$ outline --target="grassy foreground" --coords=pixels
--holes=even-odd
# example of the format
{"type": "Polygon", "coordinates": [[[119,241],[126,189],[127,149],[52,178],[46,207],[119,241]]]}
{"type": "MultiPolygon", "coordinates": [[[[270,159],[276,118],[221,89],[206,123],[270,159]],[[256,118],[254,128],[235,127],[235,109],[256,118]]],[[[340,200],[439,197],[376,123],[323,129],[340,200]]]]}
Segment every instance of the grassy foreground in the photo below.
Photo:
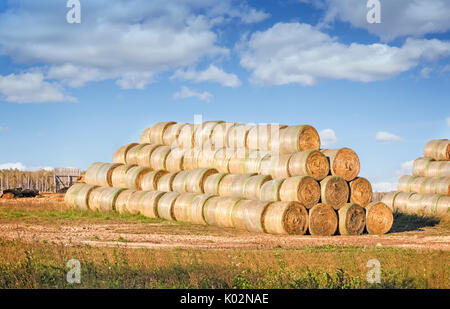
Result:
{"type": "Polygon", "coordinates": [[[300,249],[289,249],[275,248],[271,250],[202,250],[180,249],[157,250],[151,249],[103,248],[84,246],[74,247],[45,243],[25,243],[18,240],[8,241],[0,240],[0,288],[340,288],[449,288],[450,268],[449,261],[450,253],[442,251],[423,251],[396,249],[331,246],[311,247],[300,249]],[[65,265],[69,259],[78,259],[81,264],[81,284],[68,284],[65,276],[69,270],[65,265]],[[379,259],[381,266],[381,284],[369,284],[365,278],[369,269],[366,265],[369,259],[379,259]]]}

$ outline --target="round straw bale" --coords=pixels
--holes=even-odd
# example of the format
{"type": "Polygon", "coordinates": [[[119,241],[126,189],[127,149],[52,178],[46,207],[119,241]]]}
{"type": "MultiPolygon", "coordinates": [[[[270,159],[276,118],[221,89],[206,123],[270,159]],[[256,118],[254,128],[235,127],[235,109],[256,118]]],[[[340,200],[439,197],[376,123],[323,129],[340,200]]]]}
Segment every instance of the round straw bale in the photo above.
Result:
{"type": "Polygon", "coordinates": [[[250,177],[244,182],[243,196],[245,199],[254,200],[258,200],[260,196],[261,187],[267,182],[273,179],[268,175],[255,175],[250,177]]]}
{"type": "Polygon", "coordinates": [[[235,206],[232,211],[232,217],[233,227],[251,232],[264,232],[263,223],[264,216],[267,206],[271,203],[266,201],[248,200],[240,200],[235,206]]]}
{"type": "Polygon", "coordinates": [[[157,212],[159,217],[168,220],[176,220],[174,216],[173,209],[176,200],[180,195],[180,193],[176,192],[167,192],[159,199],[157,207],[157,212]]]}
{"type": "Polygon", "coordinates": [[[232,219],[233,209],[237,203],[241,200],[241,198],[235,197],[212,197],[205,203],[204,208],[204,217],[207,224],[222,227],[233,227],[233,221],[232,219]]]}
{"type": "MultiPolygon", "coordinates": [[[[251,177],[255,175],[256,174],[238,174],[233,180],[231,185],[230,196],[235,197],[243,197],[244,195],[244,186],[247,180],[251,177]]],[[[222,179],[222,184],[225,179],[225,177],[223,181],[222,179]]],[[[220,193],[220,189],[219,187],[219,191],[220,193]]]]}
{"type": "Polygon", "coordinates": [[[221,180],[228,174],[224,173],[216,173],[211,175],[210,175],[205,179],[203,187],[204,187],[204,192],[208,194],[215,195],[219,195],[219,187],[221,180]]]}
{"type": "Polygon", "coordinates": [[[158,218],[157,207],[158,203],[160,199],[165,193],[166,192],[154,191],[145,191],[146,193],[141,198],[138,203],[138,207],[139,213],[146,217],[151,218],[158,218]]]}
{"type": "Polygon", "coordinates": [[[319,150],[320,146],[320,138],[315,128],[309,125],[300,125],[296,126],[290,126],[280,129],[279,146],[276,142],[272,142],[271,150],[276,152],[278,149],[278,153],[283,154],[290,154],[306,150],[319,150]]]}
{"type": "Polygon", "coordinates": [[[321,180],[326,177],[329,173],[329,163],[327,158],[324,154],[317,150],[305,150],[307,151],[298,152],[291,155],[289,162],[289,174],[293,176],[310,176],[317,180],[321,180]]]}
{"type": "Polygon", "coordinates": [[[401,177],[398,182],[397,189],[398,191],[407,192],[411,192],[411,184],[414,180],[418,178],[418,176],[413,176],[405,175],[401,177]]]}
{"type": "Polygon", "coordinates": [[[120,165],[113,170],[111,177],[112,186],[115,187],[126,188],[125,178],[126,174],[131,168],[135,167],[135,165],[120,165]]]}
{"type": "Polygon", "coordinates": [[[424,149],[424,157],[432,158],[432,159],[440,161],[449,161],[450,159],[450,140],[446,139],[440,139],[436,140],[432,140],[427,143],[424,149]]]}
{"type": "Polygon", "coordinates": [[[152,126],[150,131],[149,134],[149,143],[152,144],[163,144],[163,138],[164,134],[168,127],[173,125],[177,123],[175,122],[159,122],[152,126]]]}
{"type": "Polygon", "coordinates": [[[88,168],[85,174],[85,182],[88,184],[93,184],[93,186],[96,182],[96,176],[99,170],[104,163],[102,162],[94,162],[96,163],[92,163],[88,168]]]}
{"type": "Polygon", "coordinates": [[[423,215],[430,215],[434,216],[436,215],[445,214],[448,208],[447,209],[443,208],[443,205],[448,204],[448,199],[449,197],[437,194],[414,194],[409,197],[408,201],[407,208],[404,212],[423,215]],[[444,200],[447,199],[447,202],[444,200]]]}
{"type": "Polygon", "coordinates": [[[433,210],[435,215],[442,216],[448,214],[450,210],[450,197],[448,196],[442,196],[438,201],[437,205],[435,210],[433,210]]]}
{"type": "Polygon", "coordinates": [[[255,149],[271,151],[271,144],[279,144],[280,129],[286,128],[288,126],[276,124],[265,124],[263,125],[257,125],[251,128],[247,136],[247,147],[250,149],[255,149]]]}
{"type": "Polygon", "coordinates": [[[103,190],[98,198],[98,206],[99,206],[98,210],[102,212],[107,212],[114,211],[115,209],[115,202],[120,192],[124,190],[123,188],[118,188],[110,187],[103,190]]]}
{"type": "Polygon", "coordinates": [[[222,179],[219,184],[219,186],[218,191],[220,196],[231,196],[231,192],[234,179],[238,177],[238,175],[234,174],[226,174],[222,179]]]}
{"type": "Polygon", "coordinates": [[[352,150],[348,148],[342,148],[338,149],[322,149],[321,151],[329,160],[331,174],[335,176],[339,176],[343,177],[346,181],[350,181],[357,177],[359,173],[360,169],[360,162],[358,157],[356,153],[352,150]]]}
{"type": "Polygon", "coordinates": [[[257,173],[264,175],[270,175],[273,177],[275,165],[277,164],[278,160],[278,156],[272,155],[269,154],[263,158],[262,159],[259,165],[259,172],[257,173]]]}
{"type": "Polygon", "coordinates": [[[169,192],[173,191],[173,182],[175,178],[179,172],[174,172],[176,173],[168,173],[160,177],[160,178],[157,185],[157,190],[160,191],[165,192],[169,192]]]}
{"type": "Polygon", "coordinates": [[[147,167],[151,167],[151,156],[154,150],[161,146],[162,145],[152,144],[145,144],[139,151],[137,155],[137,165],[147,167]]]}
{"type": "Polygon", "coordinates": [[[267,207],[262,217],[263,224],[263,228],[266,233],[273,234],[302,235],[305,234],[308,228],[308,212],[304,206],[297,202],[272,202],[267,207]]]}
{"type": "Polygon", "coordinates": [[[381,202],[375,202],[370,204],[365,208],[366,214],[366,228],[369,234],[383,234],[387,233],[391,229],[393,222],[393,216],[392,212],[387,205],[381,202]]]}
{"type": "Polygon", "coordinates": [[[402,192],[395,191],[394,191],[384,194],[381,200],[381,201],[391,209],[391,211],[394,211],[395,203],[395,198],[402,192]]]}
{"type": "Polygon", "coordinates": [[[119,213],[121,214],[129,212],[128,211],[128,207],[129,201],[132,195],[133,194],[138,191],[135,190],[127,189],[120,192],[115,202],[115,210],[119,213]]]}
{"type": "Polygon", "coordinates": [[[241,124],[234,126],[233,126],[228,133],[227,140],[227,147],[236,150],[244,148],[247,148],[247,143],[246,143],[249,132],[249,131],[254,127],[250,125],[241,124]]]}
{"type": "Polygon", "coordinates": [[[122,165],[117,163],[105,163],[98,165],[95,163],[89,167],[86,173],[89,176],[85,178],[86,183],[92,185],[96,185],[106,187],[112,187],[112,174],[114,169],[122,165]]]}
{"type": "Polygon", "coordinates": [[[64,198],[65,202],[70,208],[84,210],[89,210],[88,202],[89,196],[92,191],[96,186],[80,183],[76,183],[70,187],[66,193],[64,198]]]}
{"type": "Polygon", "coordinates": [[[198,156],[200,155],[200,151],[197,149],[187,149],[184,155],[183,162],[183,169],[186,170],[192,170],[198,168],[198,156]]]}
{"type": "Polygon", "coordinates": [[[309,176],[295,176],[297,177],[286,178],[281,185],[280,190],[280,197],[281,201],[295,201],[299,202],[307,208],[309,209],[318,203],[320,199],[321,193],[320,187],[317,181],[313,178],[309,176]]]}
{"type": "Polygon", "coordinates": [[[424,176],[429,177],[450,177],[450,162],[448,161],[431,161],[426,171],[424,176]]]}
{"type": "Polygon", "coordinates": [[[158,146],[152,153],[150,159],[150,167],[155,170],[160,170],[158,169],[166,170],[166,161],[167,157],[171,151],[171,148],[168,146],[158,146]]]}
{"type": "Polygon", "coordinates": [[[408,207],[408,201],[411,196],[416,193],[406,192],[401,192],[395,197],[393,210],[395,211],[406,212],[408,207]]]}
{"type": "Polygon", "coordinates": [[[194,147],[194,125],[192,124],[186,124],[186,125],[182,127],[178,136],[177,141],[178,146],[181,148],[189,149],[194,147]]]}
{"type": "Polygon", "coordinates": [[[141,134],[140,138],[140,142],[141,144],[150,143],[150,132],[152,128],[153,127],[149,127],[145,129],[141,134]]]}
{"type": "Polygon", "coordinates": [[[280,201],[280,190],[281,186],[284,181],[284,179],[274,179],[276,180],[272,180],[268,181],[262,185],[260,192],[259,200],[266,201],[280,201]]]}
{"type": "Polygon", "coordinates": [[[146,167],[134,166],[127,171],[125,175],[125,184],[126,188],[137,190],[142,190],[141,184],[142,182],[143,177],[147,174],[152,171],[151,169],[146,167]]]}
{"type": "Polygon", "coordinates": [[[146,146],[151,144],[139,144],[130,148],[126,154],[126,158],[125,159],[126,163],[125,164],[131,165],[135,165],[139,164],[139,159],[140,151],[146,146]]]}
{"type": "Polygon", "coordinates": [[[336,212],[332,207],[326,204],[320,203],[312,207],[309,211],[309,231],[311,235],[324,236],[331,236],[335,234],[338,226],[338,218],[336,212]]]}
{"type": "Polygon", "coordinates": [[[137,143],[132,143],[122,146],[114,153],[113,158],[113,163],[117,163],[126,164],[126,156],[129,150],[134,147],[140,144],[137,143]]]}
{"type": "Polygon", "coordinates": [[[228,148],[223,148],[217,150],[214,155],[214,158],[212,167],[218,170],[219,172],[224,173],[230,173],[229,163],[231,158],[234,154],[234,151],[228,148]]]}
{"type": "Polygon", "coordinates": [[[82,188],[84,184],[78,183],[76,183],[70,187],[65,194],[64,199],[66,205],[70,208],[75,209],[73,208],[78,208],[76,205],[76,197],[79,192],[82,188]]]}
{"type": "Polygon", "coordinates": [[[172,172],[178,172],[182,170],[183,170],[183,166],[185,150],[184,149],[176,148],[172,148],[166,159],[166,167],[167,171],[172,172]]]}
{"type": "Polygon", "coordinates": [[[145,195],[148,191],[135,191],[135,192],[131,194],[130,199],[129,197],[128,202],[126,205],[126,209],[128,213],[133,214],[139,214],[140,212],[140,204],[139,206],[140,201],[145,195]]]}
{"type": "Polygon", "coordinates": [[[274,164],[272,167],[271,176],[275,179],[287,178],[291,177],[291,175],[289,169],[290,161],[291,157],[290,153],[285,155],[276,156],[276,157],[272,156],[272,157],[274,164]]]}
{"type": "Polygon", "coordinates": [[[198,168],[209,168],[213,167],[214,162],[215,150],[207,149],[201,149],[200,151],[199,149],[199,154],[197,158],[197,164],[198,168]]]}
{"type": "Polygon", "coordinates": [[[245,148],[241,148],[236,151],[233,154],[230,158],[228,164],[228,166],[230,173],[235,174],[241,174],[245,173],[246,167],[246,160],[249,154],[249,150],[245,148]]]}
{"type": "Polygon", "coordinates": [[[366,217],[364,208],[357,204],[353,203],[348,203],[338,210],[339,232],[340,235],[359,235],[363,233],[365,226],[366,217]]]}
{"type": "Polygon", "coordinates": [[[188,192],[186,188],[186,182],[188,177],[190,177],[190,175],[191,171],[179,171],[181,172],[177,172],[172,182],[172,189],[171,191],[182,193],[188,192]]]}
{"type": "Polygon", "coordinates": [[[353,203],[357,204],[363,207],[366,207],[372,200],[373,192],[372,187],[370,183],[367,179],[362,177],[358,177],[349,183],[350,195],[350,202],[353,203]]]}
{"type": "Polygon", "coordinates": [[[211,136],[211,142],[214,149],[218,149],[227,147],[227,140],[228,134],[232,128],[238,125],[239,124],[235,123],[223,122],[225,123],[220,123],[213,128],[211,136]]]}
{"type": "Polygon", "coordinates": [[[106,190],[106,188],[104,187],[95,187],[91,192],[88,198],[88,205],[90,210],[95,211],[100,211],[101,207],[101,195],[104,190],[106,190]]]}
{"type": "Polygon", "coordinates": [[[176,123],[167,127],[163,134],[163,144],[172,147],[178,147],[178,138],[183,127],[187,125],[186,123],[176,123]]]}
{"type": "Polygon", "coordinates": [[[256,150],[251,150],[245,160],[245,173],[259,173],[259,172],[261,168],[261,163],[263,159],[270,156],[270,154],[264,151],[256,150]]]}
{"type": "Polygon", "coordinates": [[[211,140],[214,128],[221,123],[225,123],[222,121],[207,121],[209,122],[205,122],[201,125],[199,125],[195,128],[194,137],[194,147],[198,147],[202,149],[205,144],[212,145],[212,144],[211,140]]]}
{"type": "Polygon", "coordinates": [[[207,177],[214,174],[218,173],[216,169],[208,168],[201,168],[190,171],[189,177],[186,178],[186,190],[187,192],[196,193],[204,193],[204,183],[207,177]]]}
{"type": "Polygon", "coordinates": [[[160,170],[156,170],[145,174],[142,178],[140,186],[141,189],[145,191],[156,191],[157,189],[158,183],[161,177],[169,173],[166,171],[160,170]]]}
{"type": "Polygon", "coordinates": [[[338,176],[328,176],[320,182],[321,194],[321,202],[326,204],[331,207],[337,210],[346,204],[349,199],[349,187],[346,181],[342,177],[338,176]]]}
{"type": "Polygon", "coordinates": [[[206,225],[206,222],[203,215],[203,210],[204,206],[209,199],[213,197],[213,195],[206,194],[184,193],[183,192],[177,200],[174,206],[174,214],[177,221],[188,222],[190,223],[206,225]]]}

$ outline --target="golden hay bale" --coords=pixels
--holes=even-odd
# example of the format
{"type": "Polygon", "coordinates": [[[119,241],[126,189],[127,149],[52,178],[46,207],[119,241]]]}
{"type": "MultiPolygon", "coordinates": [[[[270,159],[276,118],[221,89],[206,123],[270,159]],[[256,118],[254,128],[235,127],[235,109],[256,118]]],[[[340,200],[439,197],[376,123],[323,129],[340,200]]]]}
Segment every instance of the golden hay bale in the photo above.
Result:
{"type": "Polygon", "coordinates": [[[217,150],[214,155],[214,158],[212,167],[216,169],[221,173],[230,173],[229,164],[230,158],[234,155],[234,151],[228,148],[223,148],[217,150]]]}
{"type": "Polygon", "coordinates": [[[349,183],[350,195],[350,203],[354,203],[359,205],[363,207],[365,207],[372,201],[373,193],[372,187],[370,183],[367,179],[362,177],[358,177],[349,183]]]}
{"type": "Polygon", "coordinates": [[[411,189],[411,184],[414,180],[418,178],[418,176],[413,176],[405,175],[401,177],[400,178],[398,182],[397,189],[398,191],[407,192],[412,192],[411,189]]]}
{"type": "Polygon", "coordinates": [[[274,168],[277,162],[277,156],[268,154],[270,155],[268,155],[261,159],[261,161],[259,165],[259,169],[258,174],[266,175],[270,175],[273,177],[274,172],[274,168]]]}
{"type": "Polygon", "coordinates": [[[356,153],[352,150],[348,148],[341,148],[339,149],[322,149],[321,152],[329,159],[330,167],[331,174],[335,176],[340,176],[347,181],[351,181],[358,176],[360,169],[360,162],[358,157],[356,153]]]}
{"type": "Polygon", "coordinates": [[[87,184],[108,187],[112,187],[112,174],[114,170],[118,167],[122,165],[118,163],[105,163],[99,164],[96,162],[91,165],[88,169],[86,173],[85,180],[87,184]]]}
{"type": "Polygon", "coordinates": [[[103,190],[98,198],[98,204],[99,208],[97,210],[101,211],[102,212],[107,212],[114,211],[115,209],[115,202],[120,192],[124,190],[125,189],[121,188],[108,187],[103,190]]]}
{"type": "Polygon", "coordinates": [[[163,142],[162,144],[172,147],[178,147],[178,138],[183,127],[187,125],[186,123],[176,123],[167,127],[163,134],[163,142]]]}
{"type": "Polygon", "coordinates": [[[150,157],[150,167],[155,170],[166,170],[166,160],[168,156],[172,149],[168,146],[159,146],[153,151],[150,157]]]}
{"type": "Polygon", "coordinates": [[[394,211],[395,202],[395,198],[402,192],[395,191],[394,191],[384,194],[381,200],[381,201],[391,209],[391,211],[394,211]]]}
{"type": "Polygon", "coordinates": [[[240,200],[235,206],[232,211],[232,217],[233,227],[251,232],[264,232],[263,223],[264,215],[268,205],[271,203],[266,201],[248,200],[240,200]]]}
{"type": "Polygon", "coordinates": [[[321,192],[320,187],[317,181],[313,178],[309,176],[298,176],[285,179],[280,188],[280,201],[295,201],[299,202],[307,208],[311,208],[319,202],[321,196],[321,192]]]}
{"type": "Polygon", "coordinates": [[[164,143],[163,138],[164,134],[168,127],[172,126],[173,125],[177,123],[175,122],[159,122],[152,126],[149,133],[149,143],[152,144],[158,144],[162,145],[164,143]]]}
{"type": "Polygon", "coordinates": [[[237,125],[232,127],[228,133],[227,138],[227,147],[236,150],[240,149],[247,148],[247,137],[249,133],[249,131],[254,127],[252,126],[243,124],[239,124],[237,125]]]}
{"type": "Polygon", "coordinates": [[[178,172],[182,170],[183,170],[183,163],[184,159],[185,151],[184,149],[176,148],[172,148],[166,159],[166,167],[167,171],[172,172],[178,172]]]}
{"type": "Polygon", "coordinates": [[[140,142],[141,144],[150,143],[150,132],[152,128],[153,127],[149,127],[145,129],[141,134],[140,138],[140,142]]]}
{"type": "Polygon", "coordinates": [[[162,145],[150,144],[145,144],[139,151],[137,155],[137,165],[147,167],[151,167],[151,156],[154,150],[160,146],[162,145]]]}
{"type": "Polygon", "coordinates": [[[270,180],[263,184],[260,191],[260,195],[258,199],[264,201],[280,201],[280,190],[281,186],[284,181],[284,179],[277,179],[273,180],[270,180]]]}
{"type": "Polygon", "coordinates": [[[140,151],[146,146],[151,144],[139,144],[130,148],[129,150],[126,154],[126,158],[125,159],[126,163],[125,164],[131,165],[135,165],[139,164],[140,151]]]}
{"type": "Polygon", "coordinates": [[[291,155],[289,154],[285,154],[287,155],[282,155],[274,157],[274,156],[271,157],[273,163],[271,172],[271,176],[275,179],[277,179],[288,178],[292,176],[290,173],[290,168],[289,170],[291,155]]]}
{"type": "Polygon", "coordinates": [[[264,158],[269,157],[271,155],[267,152],[258,150],[251,150],[245,160],[245,173],[259,173],[261,169],[261,163],[264,158]]]}
{"type": "Polygon", "coordinates": [[[197,159],[197,164],[198,168],[209,168],[213,167],[214,162],[214,158],[216,151],[217,150],[205,149],[200,149],[199,152],[197,159]]]}
{"type": "Polygon", "coordinates": [[[415,194],[416,193],[406,192],[400,192],[395,198],[393,207],[393,211],[395,211],[406,212],[408,207],[408,201],[411,196],[415,194]]]}
{"type": "Polygon", "coordinates": [[[190,171],[180,171],[179,173],[178,171],[172,182],[172,191],[183,193],[188,192],[186,189],[186,181],[190,174],[190,171]]]}
{"type": "Polygon", "coordinates": [[[197,147],[201,149],[205,145],[211,146],[212,144],[211,140],[214,128],[221,123],[224,123],[224,121],[209,121],[207,122],[203,122],[205,123],[199,125],[195,125],[194,138],[194,147],[197,147]]]}
{"type": "Polygon", "coordinates": [[[321,180],[326,177],[329,173],[330,169],[328,159],[324,154],[317,150],[305,150],[307,151],[298,152],[291,155],[289,162],[289,174],[292,176],[310,176],[317,180],[321,180]]]}
{"type": "Polygon", "coordinates": [[[89,209],[88,202],[90,193],[97,187],[95,186],[85,184],[81,183],[76,183],[69,188],[64,197],[65,204],[74,209],[87,210],[89,209]]]}
{"type": "Polygon", "coordinates": [[[359,235],[363,233],[365,226],[366,216],[364,208],[357,204],[353,203],[348,203],[338,210],[339,234],[342,235],[359,235]]]}
{"type": "Polygon", "coordinates": [[[247,147],[250,149],[257,149],[262,150],[271,151],[271,146],[279,144],[280,133],[280,129],[286,128],[286,125],[272,124],[263,124],[261,125],[257,125],[252,127],[249,132],[247,136],[247,147]]]}
{"type": "Polygon", "coordinates": [[[426,177],[412,176],[406,175],[401,177],[398,183],[398,191],[409,192],[414,192],[422,194],[433,194],[450,195],[450,177],[426,177]]]}
{"type": "Polygon", "coordinates": [[[204,183],[207,177],[208,177],[219,172],[215,169],[209,168],[201,168],[190,171],[189,175],[186,179],[186,190],[187,192],[196,193],[205,193],[204,188],[204,183]]]}
{"type": "Polygon", "coordinates": [[[205,205],[208,200],[214,196],[212,195],[206,194],[184,193],[176,200],[174,207],[174,215],[177,221],[188,222],[190,223],[206,225],[207,224],[204,218],[203,214],[205,205]]]}
{"type": "Polygon", "coordinates": [[[432,158],[432,159],[440,161],[449,161],[450,159],[450,140],[446,139],[440,139],[436,140],[432,140],[427,143],[424,149],[424,157],[432,158]]]}
{"type": "Polygon", "coordinates": [[[111,178],[112,186],[115,187],[126,188],[125,177],[127,172],[132,168],[136,166],[137,165],[121,165],[114,169],[112,173],[111,178]]]}
{"type": "Polygon", "coordinates": [[[141,200],[145,195],[148,191],[134,191],[136,192],[132,193],[126,205],[126,209],[128,213],[133,214],[139,214],[140,212],[140,206],[139,204],[141,200]]]}
{"type": "Polygon", "coordinates": [[[145,174],[142,178],[140,185],[141,189],[145,191],[156,191],[157,189],[158,183],[161,177],[167,174],[168,174],[168,172],[163,170],[156,170],[145,174]]]}
{"type": "Polygon", "coordinates": [[[101,200],[100,200],[102,192],[107,189],[104,187],[95,187],[91,192],[88,198],[88,206],[91,211],[100,211],[101,207],[101,200]]]}
{"type": "Polygon", "coordinates": [[[232,219],[233,209],[237,203],[241,200],[241,198],[233,197],[212,197],[205,203],[204,208],[204,217],[207,224],[222,227],[233,227],[233,221],[232,219]]]}
{"type": "MultiPolygon", "coordinates": [[[[243,197],[244,193],[244,186],[250,177],[254,176],[256,174],[239,174],[233,179],[230,190],[230,195],[226,195],[228,196],[237,197],[243,197]]],[[[224,178],[221,183],[222,185],[226,179],[224,178]]],[[[220,192],[224,191],[219,188],[219,192],[220,192]]]]}
{"type": "Polygon", "coordinates": [[[413,194],[408,198],[407,206],[404,212],[409,213],[425,215],[441,215],[447,213],[449,205],[450,197],[436,194],[413,194]]]}
{"type": "Polygon", "coordinates": [[[125,175],[125,187],[131,189],[138,190],[142,190],[141,184],[144,176],[152,171],[151,169],[146,167],[134,166],[127,171],[125,175]]]}
{"type": "Polygon", "coordinates": [[[228,168],[231,174],[244,174],[246,171],[246,160],[249,154],[249,150],[245,148],[241,148],[239,149],[233,153],[228,162],[228,168]]]}
{"type": "Polygon", "coordinates": [[[263,223],[263,228],[265,232],[271,234],[304,235],[308,228],[308,212],[304,206],[297,202],[272,202],[267,207],[262,219],[263,223]]]}
{"type": "Polygon", "coordinates": [[[159,199],[157,207],[157,212],[159,217],[168,220],[172,220],[172,221],[176,220],[174,216],[173,207],[177,198],[181,195],[177,192],[167,192],[159,199]]]}
{"type": "Polygon", "coordinates": [[[132,195],[136,192],[138,192],[135,190],[128,189],[121,191],[117,197],[116,201],[115,202],[115,210],[119,213],[121,214],[129,212],[128,211],[128,207],[129,201],[132,195]]]}
{"type": "Polygon", "coordinates": [[[89,184],[95,184],[97,180],[97,174],[99,170],[105,163],[101,162],[94,162],[96,163],[92,163],[88,168],[85,174],[85,182],[89,184]]]}
{"type": "Polygon", "coordinates": [[[346,204],[349,199],[349,188],[348,184],[342,177],[338,176],[328,176],[320,182],[321,196],[321,202],[326,204],[331,207],[337,210],[346,204]]]}
{"type": "Polygon", "coordinates": [[[234,179],[235,179],[239,176],[235,174],[226,174],[219,183],[218,192],[220,196],[231,196],[232,193],[231,192],[234,179]]]}
{"type": "Polygon", "coordinates": [[[219,195],[219,187],[221,180],[228,174],[224,173],[216,173],[211,175],[210,175],[205,179],[203,187],[206,194],[217,195],[219,195]]]}
{"type": "Polygon", "coordinates": [[[392,212],[387,205],[381,202],[370,203],[365,209],[366,215],[366,228],[369,234],[383,234],[387,233],[391,229],[393,222],[393,216],[392,212]]]}
{"type": "Polygon", "coordinates": [[[179,172],[174,172],[176,173],[168,173],[160,177],[160,178],[157,185],[157,190],[160,191],[165,192],[169,192],[173,191],[173,182],[175,178],[179,172]]]}
{"type": "Polygon", "coordinates": [[[268,175],[255,175],[250,177],[245,181],[243,191],[243,195],[242,195],[245,199],[254,200],[258,200],[260,196],[260,192],[262,187],[264,184],[273,179],[268,175]]]}
{"type": "Polygon", "coordinates": [[[227,147],[228,134],[232,128],[238,125],[239,124],[235,123],[223,122],[225,123],[220,123],[214,127],[212,131],[210,141],[211,139],[211,144],[216,151],[218,149],[227,147]]]}
{"type": "Polygon", "coordinates": [[[336,212],[332,207],[326,204],[320,203],[312,207],[309,211],[309,231],[311,235],[324,236],[331,236],[335,234],[338,226],[338,218],[336,212]]]}
{"type": "Polygon", "coordinates": [[[165,192],[157,191],[145,191],[145,194],[139,199],[137,207],[139,212],[139,213],[146,217],[151,218],[158,218],[157,208],[158,204],[159,201],[162,196],[164,196],[165,192]]]}
{"type": "Polygon", "coordinates": [[[178,147],[186,149],[189,149],[194,147],[194,130],[195,128],[193,124],[186,124],[186,125],[182,127],[178,136],[177,141],[178,147]]]}
{"type": "Polygon", "coordinates": [[[121,147],[114,153],[113,158],[113,163],[117,163],[126,164],[126,156],[129,150],[134,147],[140,144],[136,143],[131,143],[121,147]]]}
{"type": "Polygon", "coordinates": [[[307,125],[300,125],[296,126],[290,126],[280,129],[280,134],[279,141],[272,141],[271,150],[274,152],[281,154],[291,154],[297,152],[308,150],[319,150],[320,146],[320,138],[315,128],[311,126],[307,125]]]}
{"type": "Polygon", "coordinates": [[[198,168],[198,158],[200,154],[200,151],[197,149],[187,149],[184,154],[183,161],[183,169],[186,170],[192,170],[198,168]]]}

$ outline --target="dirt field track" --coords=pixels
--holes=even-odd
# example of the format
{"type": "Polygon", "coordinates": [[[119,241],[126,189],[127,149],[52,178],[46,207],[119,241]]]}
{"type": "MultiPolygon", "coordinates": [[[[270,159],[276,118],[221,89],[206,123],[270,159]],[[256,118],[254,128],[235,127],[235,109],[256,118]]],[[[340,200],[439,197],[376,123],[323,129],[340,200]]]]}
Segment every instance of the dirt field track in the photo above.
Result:
{"type": "Polygon", "coordinates": [[[318,237],[309,235],[301,236],[278,236],[226,229],[208,226],[201,226],[146,218],[138,216],[111,214],[100,214],[76,212],[66,210],[62,201],[62,195],[50,195],[43,198],[15,200],[11,201],[0,200],[0,238],[7,240],[17,239],[28,242],[36,241],[41,242],[50,242],[67,245],[87,245],[101,247],[151,248],[244,249],[299,248],[314,246],[332,245],[374,247],[388,247],[410,249],[450,250],[450,224],[447,218],[442,219],[396,214],[395,221],[390,233],[381,236],[375,235],[318,237]]]}

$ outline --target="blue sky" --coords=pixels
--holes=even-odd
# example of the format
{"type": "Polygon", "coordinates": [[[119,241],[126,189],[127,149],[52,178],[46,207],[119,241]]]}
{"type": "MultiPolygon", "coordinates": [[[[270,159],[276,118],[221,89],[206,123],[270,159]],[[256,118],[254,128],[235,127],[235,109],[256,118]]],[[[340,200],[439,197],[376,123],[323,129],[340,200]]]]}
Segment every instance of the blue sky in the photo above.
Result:
{"type": "Polygon", "coordinates": [[[327,148],[350,147],[360,155],[361,175],[369,178],[378,190],[392,189],[401,175],[410,173],[411,161],[420,156],[426,141],[436,138],[448,138],[450,134],[450,2],[445,0],[413,0],[381,1],[381,24],[368,24],[366,17],[368,10],[366,0],[333,0],[223,1],[203,0],[181,1],[105,1],[81,1],[81,23],[69,24],[65,17],[69,9],[64,1],[17,1],[0,2],[0,137],[2,141],[0,166],[33,169],[44,167],[72,167],[87,168],[93,161],[110,161],[113,151],[125,143],[138,140],[142,130],[158,121],[170,120],[192,122],[195,114],[201,114],[204,120],[220,120],[249,123],[311,124],[320,132],[327,148]]]}

